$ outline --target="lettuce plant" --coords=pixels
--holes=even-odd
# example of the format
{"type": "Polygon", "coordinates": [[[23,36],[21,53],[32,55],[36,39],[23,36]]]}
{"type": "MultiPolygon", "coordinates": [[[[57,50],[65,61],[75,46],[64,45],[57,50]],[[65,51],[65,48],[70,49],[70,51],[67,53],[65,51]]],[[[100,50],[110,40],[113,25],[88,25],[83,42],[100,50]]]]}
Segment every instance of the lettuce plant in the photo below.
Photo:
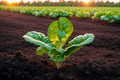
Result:
{"type": "Polygon", "coordinates": [[[68,42],[68,47],[64,49],[63,48],[64,44],[65,46],[68,39],[71,35],[73,32],[73,26],[71,22],[66,18],[64,17],[60,17],[59,20],[57,20],[51,23],[48,29],[48,37],[43,34],[44,33],[33,31],[31,31],[24,35],[23,37],[25,40],[26,41],[31,43],[37,46],[39,46],[36,50],[37,55],[41,55],[40,56],[46,53],[55,64],[56,64],[58,70],[61,66],[63,61],[64,61],[71,55],[75,52],[77,51],[85,45],[89,44],[90,43],[94,40],[94,35],[90,33],[90,34],[87,33],[83,35],[80,35],[76,37],[72,40],[68,42]]]}

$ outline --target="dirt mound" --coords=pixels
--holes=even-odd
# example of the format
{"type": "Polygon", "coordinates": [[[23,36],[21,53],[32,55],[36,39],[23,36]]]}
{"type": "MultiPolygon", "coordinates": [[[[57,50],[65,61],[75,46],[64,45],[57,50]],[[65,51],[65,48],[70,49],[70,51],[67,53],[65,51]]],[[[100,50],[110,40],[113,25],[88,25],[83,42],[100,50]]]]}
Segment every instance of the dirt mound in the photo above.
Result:
{"type": "Polygon", "coordinates": [[[113,23],[109,23],[101,21],[88,19],[84,19],[70,18],[71,21],[75,27],[75,30],[73,34],[70,39],[78,35],[86,33],[92,33],[96,35],[94,42],[91,44],[86,46],[77,52],[69,58],[63,63],[63,67],[59,70],[58,70],[54,67],[55,65],[50,61],[48,56],[46,55],[45,55],[41,57],[36,55],[35,52],[36,46],[33,45],[24,41],[22,37],[25,34],[29,31],[39,31],[46,34],[47,36],[47,29],[50,23],[55,20],[51,18],[47,17],[35,17],[28,15],[23,15],[16,13],[1,11],[0,12],[0,80],[120,80],[120,28],[120,24],[113,23]]]}

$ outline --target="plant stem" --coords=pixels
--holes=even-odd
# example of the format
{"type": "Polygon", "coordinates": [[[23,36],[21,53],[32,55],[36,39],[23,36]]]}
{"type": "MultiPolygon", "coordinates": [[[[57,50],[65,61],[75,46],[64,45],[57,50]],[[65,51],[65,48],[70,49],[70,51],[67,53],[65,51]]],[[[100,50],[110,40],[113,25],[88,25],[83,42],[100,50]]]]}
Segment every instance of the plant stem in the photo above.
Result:
{"type": "Polygon", "coordinates": [[[60,69],[61,67],[61,63],[57,62],[59,63],[56,63],[57,69],[60,69]]]}

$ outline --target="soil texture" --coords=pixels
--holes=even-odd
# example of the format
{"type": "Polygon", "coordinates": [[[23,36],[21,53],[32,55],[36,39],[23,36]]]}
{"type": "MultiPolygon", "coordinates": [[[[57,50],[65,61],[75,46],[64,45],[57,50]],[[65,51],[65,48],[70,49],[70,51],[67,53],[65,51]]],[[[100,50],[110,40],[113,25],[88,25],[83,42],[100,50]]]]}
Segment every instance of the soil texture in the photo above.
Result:
{"type": "Polygon", "coordinates": [[[29,31],[38,31],[43,33],[47,35],[47,29],[49,25],[52,21],[57,20],[47,17],[36,17],[28,15],[22,15],[18,13],[8,12],[4,11],[0,11],[0,80],[120,80],[120,24],[114,23],[109,23],[97,20],[85,19],[70,18],[70,20],[73,24],[75,29],[73,34],[69,40],[70,40],[76,36],[87,33],[92,33],[95,35],[95,39],[93,43],[88,45],[84,47],[66,60],[63,64],[62,68],[58,70],[55,67],[54,63],[52,63],[47,55],[41,56],[37,56],[35,52],[37,47],[31,44],[24,41],[22,37],[25,34],[29,31]]]}

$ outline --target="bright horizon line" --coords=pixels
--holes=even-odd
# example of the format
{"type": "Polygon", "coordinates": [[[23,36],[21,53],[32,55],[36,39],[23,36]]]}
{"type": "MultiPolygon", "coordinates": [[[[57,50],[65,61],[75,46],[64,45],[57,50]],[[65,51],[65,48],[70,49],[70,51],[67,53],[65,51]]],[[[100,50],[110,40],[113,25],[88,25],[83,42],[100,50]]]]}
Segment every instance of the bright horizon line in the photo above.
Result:
{"type": "MultiPolygon", "coordinates": [[[[35,2],[43,2],[47,1],[54,2],[60,2],[60,0],[1,0],[0,1],[4,1],[10,3],[15,3],[13,2],[18,3],[20,3],[22,1],[25,3],[30,2],[30,3],[35,2]]],[[[94,1],[96,2],[101,1],[105,2],[109,1],[110,2],[119,3],[120,1],[120,0],[93,0],[94,1]]],[[[78,1],[78,2],[82,1],[86,3],[89,3],[91,0],[63,0],[63,1],[67,2],[70,1],[74,1],[72,2],[78,1]]]]}

